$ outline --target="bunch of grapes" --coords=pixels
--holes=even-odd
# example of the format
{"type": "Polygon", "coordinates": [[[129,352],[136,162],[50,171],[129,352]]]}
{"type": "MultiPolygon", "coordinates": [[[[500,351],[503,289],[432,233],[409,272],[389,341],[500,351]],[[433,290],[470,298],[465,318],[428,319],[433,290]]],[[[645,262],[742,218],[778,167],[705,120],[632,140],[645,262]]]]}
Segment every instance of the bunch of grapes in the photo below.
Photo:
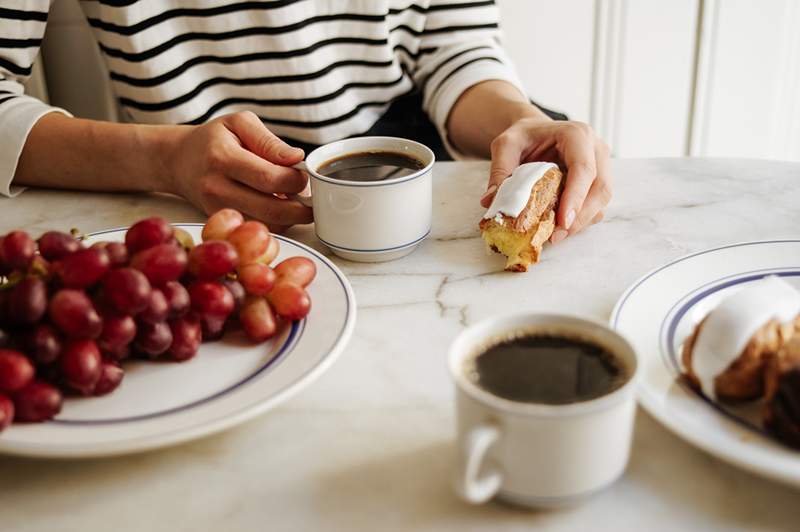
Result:
{"type": "Polygon", "coordinates": [[[203,242],[196,246],[189,234],[157,217],[142,220],[128,229],[124,242],[99,242],[88,247],[70,234],[54,231],[43,234],[37,242],[21,230],[0,236],[0,432],[13,421],[32,422],[48,420],[60,412],[64,394],[101,397],[119,387],[124,375],[122,363],[130,357],[181,362],[194,358],[202,341],[217,340],[238,323],[250,339],[260,343],[276,335],[284,322],[302,319],[309,313],[311,302],[305,289],[317,274],[313,260],[293,256],[270,268],[279,251],[279,242],[262,222],[246,221],[236,210],[224,209],[210,217],[202,232],[203,242]]]}

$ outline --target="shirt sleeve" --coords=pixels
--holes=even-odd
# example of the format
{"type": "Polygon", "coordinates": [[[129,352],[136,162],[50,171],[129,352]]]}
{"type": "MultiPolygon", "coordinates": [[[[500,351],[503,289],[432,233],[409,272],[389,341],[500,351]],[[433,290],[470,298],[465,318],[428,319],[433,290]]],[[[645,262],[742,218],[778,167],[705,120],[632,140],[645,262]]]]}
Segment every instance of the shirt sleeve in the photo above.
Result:
{"type": "Polygon", "coordinates": [[[50,106],[35,98],[24,95],[22,83],[30,77],[33,65],[41,45],[50,6],[50,0],[12,0],[0,6],[0,196],[12,196],[18,194],[22,189],[11,184],[15,173],[19,158],[30,131],[35,123],[44,115],[50,112],[59,112],[69,115],[65,110],[50,106]]]}
{"type": "Polygon", "coordinates": [[[423,108],[437,128],[447,149],[456,160],[468,158],[456,150],[449,141],[446,122],[452,108],[462,93],[475,84],[490,80],[506,81],[517,87],[526,99],[524,88],[515,71],[512,63],[500,44],[499,13],[494,1],[473,1],[431,0],[424,29],[422,33],[418,60],[414,74],[414,81],[423,94],[423,108]]]}

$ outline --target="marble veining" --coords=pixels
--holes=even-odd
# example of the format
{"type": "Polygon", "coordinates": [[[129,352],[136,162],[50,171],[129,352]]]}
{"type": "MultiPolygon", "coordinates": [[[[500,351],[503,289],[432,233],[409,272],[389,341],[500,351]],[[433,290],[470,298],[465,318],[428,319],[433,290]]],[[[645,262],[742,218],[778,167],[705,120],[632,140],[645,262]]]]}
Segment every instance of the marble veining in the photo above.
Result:
{"type": "MultiPolygon", "coordinates": [[[[353,340],[337,363],[317,383],[271,413],[227,433],[166,450],[122,458],[73,462],[46,462],[0,457],[0,529],[13,531],[252,530],[491,531],[544,530],[794,530],[797,526],[797,491],[738,470],[682,442],[641,411],[638,416],[631,464],[625,477],[611,489],[577,508],[548,512],[529,512],[494,504],[471,508],[454,497],[448,484],[453,424],[452,391],[444,360],[448,345],[462,328],[490,315],[524,309],[571,313],[606,321],[619,294],[634,280],[652,268],[690,252],[737,241],[800,237],[800,163],[726,159],[637,159],[613,161],[615,197],[603,223],[544,251],[542,262],[525,274],[502,272],[503,258],[486,250],[476,226],[484,211],[477,201],[486,187],[487,163],[444,163],[435,165],[432,235],[410,256],[390,263],[358,264],[334,258],[352,282],[360,306],[353,340]]],[[[30,191],[17,198],[0,200],[0,233],[19,227],[38,234],[48,229],[76,227],[85,232],[125,225],[154,213],[176,222],[203,222],[204,216],[183,201],[167,196],[30,191]]],[[[297,227],[287,234],[330,255],[307,227],[297,227]]]]}

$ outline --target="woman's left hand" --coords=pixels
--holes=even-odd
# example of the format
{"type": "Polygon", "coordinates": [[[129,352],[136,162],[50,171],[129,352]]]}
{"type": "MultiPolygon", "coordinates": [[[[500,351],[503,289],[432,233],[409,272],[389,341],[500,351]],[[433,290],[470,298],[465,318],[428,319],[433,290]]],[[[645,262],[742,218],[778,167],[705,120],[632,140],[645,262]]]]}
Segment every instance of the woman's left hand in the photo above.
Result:
{"type": "Polygon", "coordinates": [[[585,123],[570,121],[554,121],[534,117],[520,119],[493,140],[491,144],[491,172],[487,190],[480,200],[484,208],[490,205],[499,185],[522,163],[538,161],[549,161],[567,169],[566,182],[560,199],[556,220],[557,226],[550,241],[556,243],[601,220],[612,197],[609,152],[608,146],[585,123]]]}

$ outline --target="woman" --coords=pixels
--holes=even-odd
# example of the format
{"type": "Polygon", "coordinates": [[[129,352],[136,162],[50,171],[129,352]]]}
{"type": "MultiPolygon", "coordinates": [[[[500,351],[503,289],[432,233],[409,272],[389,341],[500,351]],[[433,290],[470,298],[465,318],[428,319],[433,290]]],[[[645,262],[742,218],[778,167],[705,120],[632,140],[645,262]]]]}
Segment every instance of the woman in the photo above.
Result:
{"type": "MultiPolygon", "coordinates": [[[[481,202],[487,206],[499,184],[521,161],[551,160],[565,165],[569,170],[552,240],[556,242],[601,219],[610,199],[609,150],[584,123],[553,121],[529,101],[498,41],[497,9],[493,1],[403,0],[284,0],[233,3],[208,0],[106,0],[81,2],[109,70],[113,88],[128,124],[119,124],[73,118],[68,113],[22,94],[21,82],[30,74],[46,25],[50,0],[13,0],[0,10],[0,138],[0,194],[11,195],[24,185],[94,190],[158,191],[179,194],[207,212],[229,205],[266,222],[275,230],[312,221],[312,211],[297,202],[274,196],[303,190],[306,177],[290,167],[304,158],[304,149],[349,136],[386,131],[397,112],[387,112],[393,102],[417,101],[434,125],[447,151],[455,157],[492,157],[491,175],[481,202]]],[[[426,141],[424,127],[416,125],[402,135],[426,141]]]]}

